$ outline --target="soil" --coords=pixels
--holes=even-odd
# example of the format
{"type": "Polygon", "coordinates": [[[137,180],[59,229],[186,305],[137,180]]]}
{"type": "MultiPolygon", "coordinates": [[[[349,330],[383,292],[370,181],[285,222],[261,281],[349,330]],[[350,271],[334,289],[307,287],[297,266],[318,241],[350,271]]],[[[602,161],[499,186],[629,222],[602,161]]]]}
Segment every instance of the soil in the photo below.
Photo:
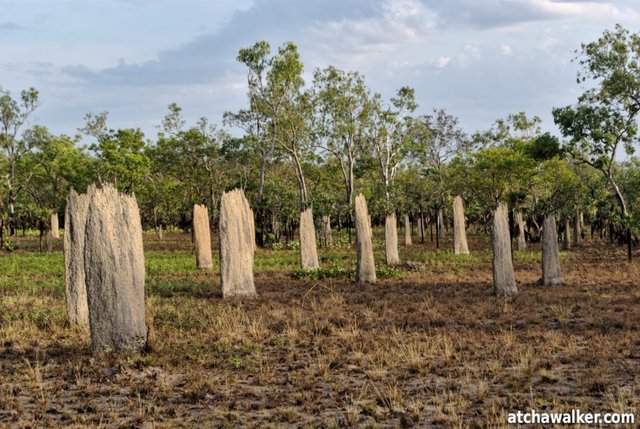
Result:
{"type": "MultiPolygon", "coordinates": [[[[194,273],[194,279],[210,279],[210,287],[147,292],[147,320],[151,331],[148,352],[128,357],[93,358],[88,337],[70,327],[64,314],[64,294],[49,288],[34,297],[19,290],[4,290],[0,307],[0,427],[137,427],[146,428],[195,427],[430,427],[483,428],[506,427],[507,412],[535,410],[546,411],[634,412],[640,418],[640,271],[638,262],[627,263],[623,249],[599,241],[562,253],[563,285],[554,287],[539,286],[540,265],[533,257],[514,260],[519,292],[513,300],[492,297],[491,261],[487,242],[470,239],[470,251],[484,255],[476,259],[431,259],[401,271],[400,277],[380,280],[374,285],[357,286],[353,280],[300,280],[283,271],[256,272],[257,299],[223,301],[218,274],[194,273]]],[[[146,236],[145,250],[191,249],[187,236],[170,235],[160,243],[146,236]]],[[[433,251],[431,243],[400,249],[403,261],[433,251]]]]}

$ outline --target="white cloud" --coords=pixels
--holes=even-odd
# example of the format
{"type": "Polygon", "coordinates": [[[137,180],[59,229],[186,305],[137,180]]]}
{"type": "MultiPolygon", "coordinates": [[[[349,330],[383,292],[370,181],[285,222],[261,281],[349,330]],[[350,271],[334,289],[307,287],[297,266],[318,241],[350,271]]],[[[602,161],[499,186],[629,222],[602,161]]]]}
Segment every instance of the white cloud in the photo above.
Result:
{"type": "Polygon", "coordinates": [[[477,60],[481,58],[481,50],[478,46],[471,44],[466,44],[456,56],[455,59],[458,66],[463,69],[469,67],[473,61],[477,60]]]}
{"type": "Polygon", "coordinates": [[[442,56],[438,58],[437,58],[434,63],[437,68],[440,69],[441,69],[447,66],[449,63],[451,59],[450,57],[446,56],[442,56]]]}
{"type": "Polygon", "coordinates": [[[409,45],[422,43],[435,30],[436,18],[435,13],[428,9],[419,0],[385,0],[375,5],[376,12],[372,15],[361,17],[345,17],[315,22],[309,31],[315,43],[321,43],[325,60],[348,64],[352,67],[362,66],[381,54],[397,53],[399,49],[409,45]]]}
{"type": "Polygon", "coordinates": [[[502,44],[500,48],[501,53],[504,55],[509,56],[513,55],[513,49],[507,44],[502,44]]]}
{"type": "Polygon", "coordinates": [[[560,18],[609,18],[618,19],[623,15],[633,14],[637,19],[638,15],[635,11],[628,8],[622,10],[611,2],[577,1],[567,1],[559,2],[551,0],[528,0],[527,2],[534,8],[536,8],[545,13],[560,18]]]}

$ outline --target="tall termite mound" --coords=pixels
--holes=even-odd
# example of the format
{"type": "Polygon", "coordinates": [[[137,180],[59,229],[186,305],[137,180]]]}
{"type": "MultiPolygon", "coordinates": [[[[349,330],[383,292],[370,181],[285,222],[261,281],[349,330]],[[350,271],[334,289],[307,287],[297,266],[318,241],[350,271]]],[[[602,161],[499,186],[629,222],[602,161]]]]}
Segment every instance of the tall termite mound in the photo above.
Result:
{"type": "Polygon", "coordinates": [[[356,280],[359,284],[376,283],[376,273],[373,253],[372,238],[372,234],[367,205],[364,195],[359,194],[355,199],[355,217],[356,239],[356,251],[357,255],[356,266],[356,280]]]}
{"type": "Polygon", "coordinates": [[[312,208],[309,208],[300,213],[300,226],[299,230],[300,238],[300,248],[301,268],[311,270],[320,268],[317,252],[316,236],[312,208]]]}
{"type": "Polygon", "coordinates": [[[87,194],[78,195],[72,188],[67,198],[67,202],[65,211],[64,238],[63,242],[65,266],[65,293],[70,323],[79,327],[84,330],[89,331],[89,317],[84,266],[85,230],[89,200],[87,194]]]}
{"type": "Polygon", "coordinates": [[[243,295],[255,295],[254,274],[255,229],[253,213],[242,190],[236,189],[222,195],[219,221],[220,231],[220,269],[223,297],[243,295]]]}
{"type": "Polygon", "coordinates": [[[331,226],[331,220],[329,215],[323,215],[322,218],[322,235],[325,247],[331,247],[333,244],[331,226]]]}
{"type": "Polygon", "coordinates": [[[397,221],[395,213],[391,213],[386,216],[385,223],[385,249],[386,263],[389,265],[396,265],[400,263],[400,259],[398,251],[397,221]]]}
{"type": "Polygon", "coordinates": [[[50,218],[51,230],[51,234],[53,239],[58,239],[60,238],[59,233],[59,217],[57,211],[52,213],[50,218]]]}
{"type": "Polygon", "coordinates": [[[542,246],[542,281],[544,285],[559,285],[562,283],[562,279],[560,266],[559,249],[556,225],[555,217],[551,214],[547,214],[544,219],[543,227],[542,246]]]}
{"type": "Polygon", "coordinates": [[[518,227],[518,251],[522,251],[526,250],[525,225],[523,218],[522,211],[515,211],[515,221],[518,227]]]}
{"type": "Polygon", "coordinates": [[[508,296],[517,294],[517,287],[512,263],[511,242],[508,221],[507,207],[505,203],[500,203],[494,213],[493,227],[492,232],[493,268],[493,286],[494,294],[501,296],[508,296]]]}
{"type": "Polygon", "coordinates": [[[135,196],[120,195],[114,187],[107,185],[100,189],[91,186],[88,192],[88,205],[85,232],[84,265],[93,351],[97,354],[108,353],[131,353],[143,350],[146,346],[148,330],[145,321],[145,272],[141,220],[135,196]]]}
{"type": "Polygon", "coordinates": [[[576,246],[581,246],[582,244],[581,218],[582,216],[580,211],[578,210],[577,209],[574,218],[573,245],[576,246]]]}
{"type": "Polygon", "coordinates": [[[194,205],[193,212],[193,233],[196,257],[196,266],[200,269],[208,269],[213,268],[211,244],[211,236],[208,210],[206,206],[202,205],[194,205]]]}
{"type": "Polygon", "coordinates": [[[567,250],[571,248],[571,241],[570,226],[570,222],[569,218],[565,218],[564,223],[563,245],[563,250],[567,250]]]}
{"type": "Polygon", "coordinates": [[[405,244],[405,246],[412,246],[412,241],[411,224],[409,214],[405,215],[404,224],[405,244]]]}
{"type": "Polygon", "coordinates": [[[461,196],[455,196],[453,205],[454,229],[454,254],[469,254],[465,227],[464,210],[463,200],[461,196]]]}

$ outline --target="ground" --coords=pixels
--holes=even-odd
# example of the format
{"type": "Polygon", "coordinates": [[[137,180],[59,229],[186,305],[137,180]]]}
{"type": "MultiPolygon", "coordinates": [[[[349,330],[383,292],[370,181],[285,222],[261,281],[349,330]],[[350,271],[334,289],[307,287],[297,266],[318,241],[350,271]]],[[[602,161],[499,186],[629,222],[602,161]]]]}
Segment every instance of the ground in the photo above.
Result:
{"type": "Polygon", "coordinates": [[[377,284],[361,287],[347,277],[354,264],[354,252],[346,245],[320,251],[323,267],[331,267],[311,276],[297,271],[297,250],[259,250],[256,259],[257,299],[223,301],[217,271],[196,271],[189,235],[173,233],[161,241],[145,234],[147,282],[147,318],[150,329],[150,349],[141,355],[94,359],[87,335],[69,326],[64,299],[63,258],[60,241],[52,254],[36,253],[37,238],[14,239],[14,251],[0,257],[0,427],[141,427],[145,428],[194,427],[381,427],[495,428],[507,426],[507,412],[520,410],[634,412],[640,418],[640,271],[638,262],[626,263],[624,250],[604,242],[589,242],[583,247],[562,252],[563,286],[540,287],[539,246],[513,256],[520,294],[509,301],[491,296],[491,255],[485,238],[471,236],[471,256],[455,256],[445,250],[436,253],[432,242],[401,248],[402,260],[419,262],[393,270],[382,268],[381,240],[376,240],[381,278],[377,284]]]}

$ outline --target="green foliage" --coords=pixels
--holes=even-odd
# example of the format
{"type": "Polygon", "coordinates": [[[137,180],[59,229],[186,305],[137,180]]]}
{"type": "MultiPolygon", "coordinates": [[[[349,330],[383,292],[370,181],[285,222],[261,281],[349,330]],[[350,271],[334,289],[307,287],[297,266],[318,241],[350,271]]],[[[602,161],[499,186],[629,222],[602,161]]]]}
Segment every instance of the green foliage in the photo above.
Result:
{"type": "Polygon", "coordinates": [[[615,172],[616,168],[616,155],[622,147],[628,155],[633,154],[638,141],[638,114],[640,110],[640,34],[631,33],[619,25],[612,31],[605,31],[598,40],[583,45],[577,58],[581,68],[578,74],[578,83],[589,82],[589,88],[579,97],[576,105],[553,109],[554,120],[564,136],[568,138],[566,148],[578,160],[590,165],[601,172],[607,180],[613,197],[617,200],[619,211],[617,217],[627,231],[628,258],[631,259],[631,242],[630,229],[634,226],[627,204],[627,197],[619,185],[615,172]]]}

